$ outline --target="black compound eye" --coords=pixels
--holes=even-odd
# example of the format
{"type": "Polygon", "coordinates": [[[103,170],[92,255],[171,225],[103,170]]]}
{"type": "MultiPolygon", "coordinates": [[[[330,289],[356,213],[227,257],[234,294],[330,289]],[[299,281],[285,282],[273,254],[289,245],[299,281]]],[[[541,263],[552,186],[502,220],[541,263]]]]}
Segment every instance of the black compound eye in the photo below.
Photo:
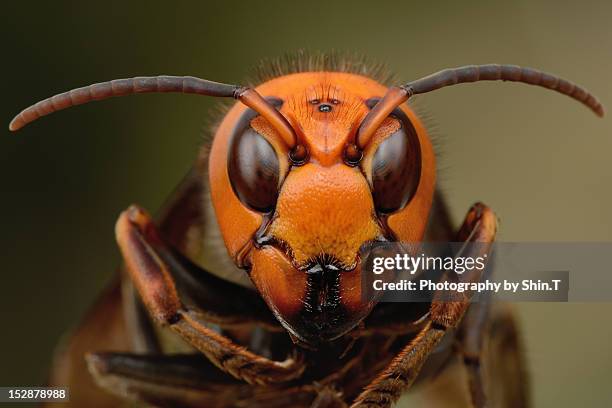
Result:
{"type": "Polygon", "coordinates": [[[235,193],[241,201],[255,211],[266,213],[271,212],[275,207],[278,194],[279,172],[279,160],[273,147],[265,138],[254,130],[249,127],[233,138],[228,157],[228,170],[230,182],[235,193]]]}
{"type": "Polygon", "coordinates": [[[421,160],[420,147],[416,131],[410,122],[406,120],[400,120],[401,128],[396,131],[380,143],[374,155],[372,162],[372,183],[374,203],[377,211],[381,213],[390,213],[403,209],[413,196],[419,183],[421,166],[421,160]]]}

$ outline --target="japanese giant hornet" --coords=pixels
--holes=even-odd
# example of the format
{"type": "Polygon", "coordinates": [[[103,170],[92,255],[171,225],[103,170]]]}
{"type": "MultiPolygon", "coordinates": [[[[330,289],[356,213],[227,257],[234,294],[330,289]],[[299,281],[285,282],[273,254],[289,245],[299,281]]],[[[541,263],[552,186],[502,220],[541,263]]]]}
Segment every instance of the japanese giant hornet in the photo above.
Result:
{"type": "Polygon", "coordinates": [[[133,205],[119,216],[115,232],[124,261],[118,275],[56,357],[50,384],[70,386],[72,406],[117,406],[127,400],[163,407],[247,406],[388,407],[416,382],[451,368],[465,366],[469,385],[464,388],[474,407],[483,407],[486,403],[517,407],[528,405],[528,393],[517,325],[509,311],[489,311],[488,303],[471,303],[468,296],[450,302],[386,303],[365,300],[361,293],[362,249],[376,242],[466,241],[491,245],[497,230],[495,213],[483,203],[475,203],[456,232],[436,184],[436,161],[430,137],[420,117],[405,103],[411,96],[466,82],[503,80],[537,85],[572,97],[602,116],[603,108],[593,95],[568,81],[534,69],[492,64],[447,69],[400,86],[389,86],[364,65],[326,57],[311,59],[299,56],[284,68],[277,63],[273,76],[252,87],[223,84],[193,77],[161,76],[111,80],[58,94],[21,111],[9,125],[13,131],[47,114],[86,102],[137,93],[176,92],[238,99],[216,126],[211,144],[204,145],[193,167],[154,223],[145,210],[133,205]],[[485,354],[492,364],[496,388],[487,383],[485,354]]]}

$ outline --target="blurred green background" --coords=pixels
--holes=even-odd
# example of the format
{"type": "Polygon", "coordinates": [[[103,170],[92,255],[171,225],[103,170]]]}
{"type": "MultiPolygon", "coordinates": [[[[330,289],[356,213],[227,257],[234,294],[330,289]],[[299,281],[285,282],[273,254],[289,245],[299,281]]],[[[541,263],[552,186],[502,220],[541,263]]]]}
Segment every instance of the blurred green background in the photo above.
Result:
{"type": "MultiPolygon", "coordinates": [[[[13,115],[28,104],[61,91],[99,81],[130,76],[157,74],[193,75],[226,82],[240,82],[261,58],[278,56],[298,49],[356,51],[385,62],[405,81],[446,67],[487,62],[513,63],[546,69],[582,84],[612,106],[612,91],[609,76],[612,71],[612,2],[569,2],[557,1],[479,2],[271,1],[253,2],[8,2],[2,6],[2,122],[6,128],[13,115]]],[[[49,116],[12,135],[6,129],[0,139],[0,258],[2,265],[0,304],[0,385],[43,385],[54,347],[65,330],[76,322],[111,276],[119,260],[112,230],[118,213],[134,201],[154,212],[193,162],[200,144],[202,126],[215,100],[193,96],[145,95],[94,103],[49,116]]],[[[583,107],[565,97],[536,88],[511,84],[485,83],[447,89],[419,98],[434,118],[436,133],[442,136],[441,181],[457,223],[474,201],[481,200],[492,206],[501,219],[501,241],[612,241],[610,153],[612,149],[612,119],[598,119],[583,107]]],[[[536,406],[609,406],[612,402],[609,383],[612,379],[612,304],[533,304],[518,305],[524,332],[536,406]]]]}

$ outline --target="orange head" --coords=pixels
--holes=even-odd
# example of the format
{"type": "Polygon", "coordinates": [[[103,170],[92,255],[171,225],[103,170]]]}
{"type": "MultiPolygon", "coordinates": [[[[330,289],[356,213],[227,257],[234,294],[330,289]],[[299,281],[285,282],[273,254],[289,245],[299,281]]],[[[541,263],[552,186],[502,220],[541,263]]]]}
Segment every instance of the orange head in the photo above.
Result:
{"type": "Polygon", "coordinates": [[[255,90],[276,106],[295,131],[301,157],[295,158],[296,146],[286,146],[278,132],[267,120],[242,104],[236,104],[223,119],[216,133],[209,159],[211,195],[222,234],[230,254],[237,263],[249,271],[251,279],[277,317],[296,338],[309,343],[337,338],[351,329],[372,310],[373,302],[363,301],[361,294],[361,261],[365,250],[374,242],[392,240],[419,241],[424,234],[435,185],[435,160],[432,147],[424,127],[407,105],[394,109],[376,130],[365,146],[356,147],[356,134],[364,118],[388,89],[370,78],[354,74],[333,72],[311,72],[286,75],[261,84],[255,90]]]}
{"type": "Polygon", "coordinates": [[[502,80],[528,83],[557,91],[580,101],[601,116],[604,109],[594,96],[572,83],[541,71],[509,65],[488,64],[444,70],[398,87],[388,88],[368,77],[344,72],[303,72],[277,77],[253,89],[190,77],[165,76],[128,78],[95,84],[59,94],[26,108],[13,119],[8,128],[16,130],[44,115],[86,102],[136,93],[175,92],[234,98],[240,100],[223,119],[216,133],[209,160],[210,190],[219,225],[228,252],[237,265],[246,269],[256,287],[278,319],[297,340],[311,344],[338,338],[356,326],[375,305],[361,296],[361,262],[370,245],[378,241],[420,241],[425,233],[435,185],[435,158],[429,138],[420,120],[404,102],[412,95],[426,93],[449,85],[486,80],[502,80]]]}

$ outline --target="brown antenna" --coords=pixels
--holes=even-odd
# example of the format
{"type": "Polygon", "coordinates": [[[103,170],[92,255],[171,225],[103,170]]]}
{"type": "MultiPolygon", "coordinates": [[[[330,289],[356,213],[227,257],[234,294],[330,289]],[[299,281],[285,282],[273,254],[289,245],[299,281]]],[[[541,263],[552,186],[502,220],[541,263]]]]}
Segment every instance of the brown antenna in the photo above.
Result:
{"type": "Polygon", "coordinates": [[[253,89],[234,85],[220,83],[189,76],[161,76],[127,78],[98,83],[64,92],[43,100],[21,111],[9,124],[9,130],[15,131],[43,116],[73,106],[117,96],[122,96],[140,93],[163,93],[168,92],[204,95],[218,97],[232,97],[239,100],[259,113],[270,122],[278,132],[290,151],[297,145],[297,138],[293,129],[282,114],[253,89]]]}
{"type": "Polygon", "coordinates": [[[470,82],[499,80],[525,83],[539,86],[559,92],[581,102],[601,117],[605,114],[603,107],[596,97],[581,87],[560,77],[530,68],[525,68],[513,65],[488,64],[486,65],[475,65],[446,69],[398,87],[392,87],[365,117],[356,135],[356,145],[362,150],[368,143],[376,130],[387,116],[398,106],[414,95],[430,92],[448,86],[470,82]]]}

